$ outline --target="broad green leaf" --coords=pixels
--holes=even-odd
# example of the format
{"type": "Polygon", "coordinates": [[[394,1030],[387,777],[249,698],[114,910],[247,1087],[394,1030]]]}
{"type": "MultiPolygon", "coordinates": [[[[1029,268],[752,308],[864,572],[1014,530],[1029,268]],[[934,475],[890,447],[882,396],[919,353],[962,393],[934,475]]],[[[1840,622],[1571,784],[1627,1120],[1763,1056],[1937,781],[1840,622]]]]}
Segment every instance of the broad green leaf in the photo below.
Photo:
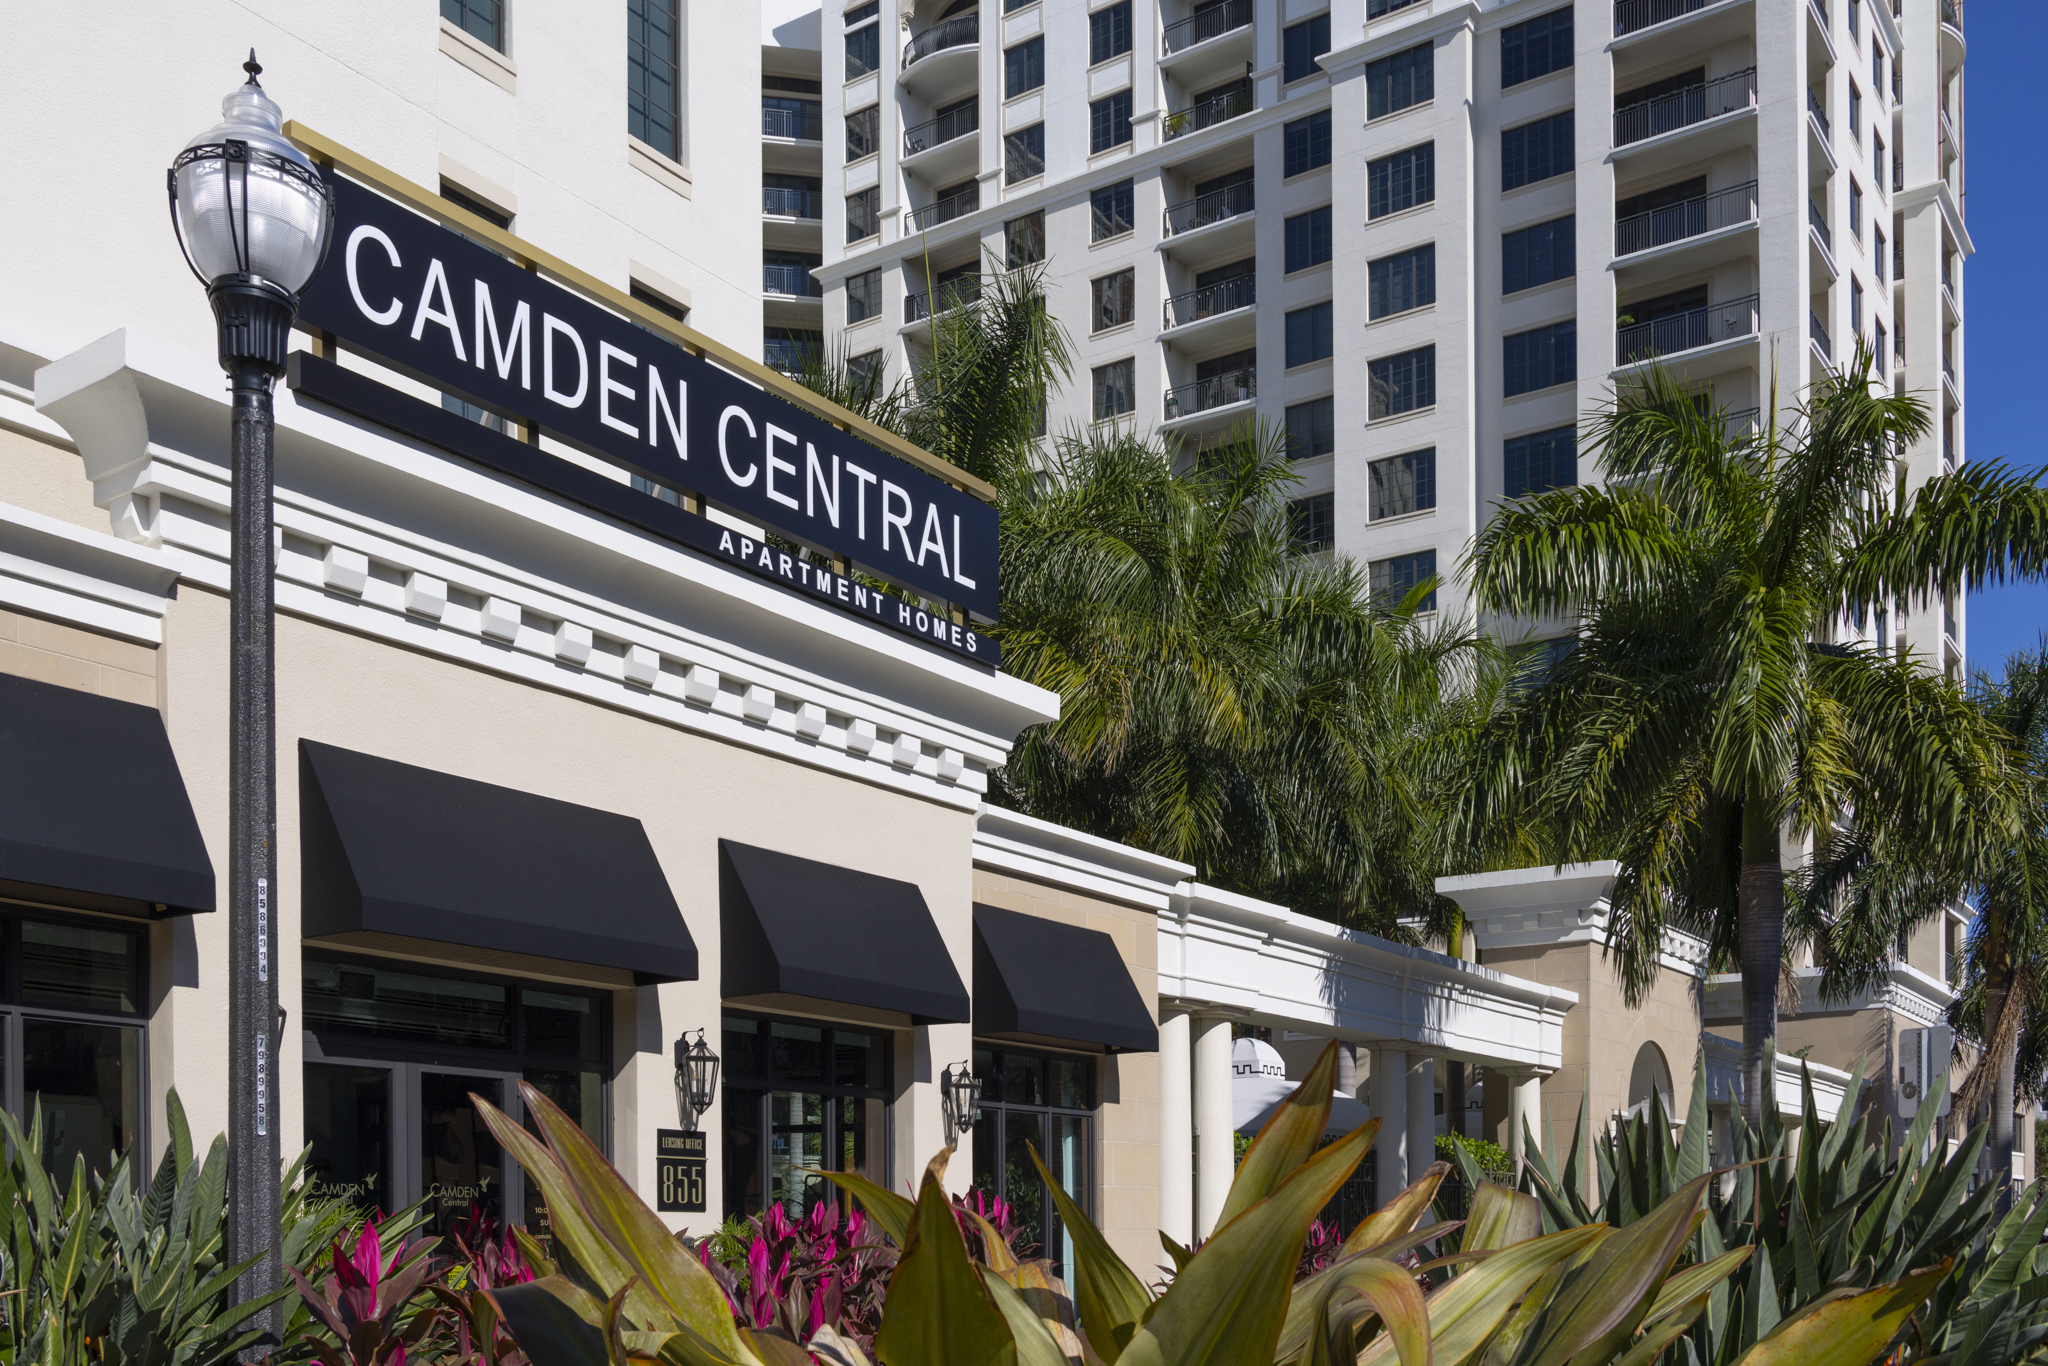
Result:
{"type": "Polygon", "coordinates": [[[1239,1163],[1228,1196],[1215,1224],[1219,1229],[1269,1194],[1321,1147],[1332,1104],[1337,1071],[1338,1043],[1331,1039],[1299,1086],[1276,1108],[1239,1163]]]}
{"type": "MultiPolygon", "coordinates": [[[[1583,1225],[1506,1247],[1432,1293],[1426,1301],[1436,1366],[1458,1366],[1475,1360],[1512,1309],[1541,1277],[1611,1235],[1606,1225],[1583,1225]]],[[[1375,1339],[1359,1357],[1361,1365],[1381,1359],[1393,1350],[1393,1344],[1375,1339]]]]}
{"type": "Polygon", "coordinates": [[[1710,1118],[1705,1054],[1703,1047],[1696,1055],[1692,1092],[1688,1104],[1687,1117],[1679,1144],[1674,1178],[1681,1184],[1704,1174],[1709,1170],[1708,1137],[1710,1118]]]}
{"type": "Polygon", "coordinates": [[[1114,1366],[1156,1302],[1148,1289],[1110,1247],[1100,1231],[1046,1169],[1034,1146],[1026,1145],[1059,1212],[1064,1229],[1073,1241],[1075,1298],[1082,1331],[1095,1355],[1114,1366]]]}
{"type": "Polygon", "coordinates": [[[764,1366],[814,1366],[811,1356],[801,1345],[778,1329],[755,1329],[741,1328],[739,1332],[742,1340],[762,1362],[764,1366]]]}
{"type": "Polygon", "coordinates": [[[1078,1331],[1074,1304],[1065,1284],[1052,1274],[1052,1263],[1042,1258],[1017,1263],[1008,1273],[1001,1273],[1001,1278],[1019,1293],[1066,1356],[1072,1360],[1081,1360],[1087,1353],[1078,1331]]]}
{"type": "MultiPolygon", "coordinates": [[[[1450,1171],[1448,1163],[1434,1162],[1402,1192],[1361,1221],[1345,1241],[1342,1252],[1350,1254],[1383,1244],[1410,1231],[1430,1208],[1443,1181],[1450,1171]]],[[[1368,1144],[1377,1136],[1381,1123],[1380,1119],[1370,1119],[1365,1128],[1369,1133],[1368,1144]]]]}
{"type": "Polygon", "coordinates": [[[1176,1273],[1184,1269],[1193,1254],[1189,1249],[1170,1237],[1162,1229],[1160,1236],[1161,1244],[1171,1260],[1176,1273]]]}
{"type": "Polygon", "coordinates": [[[1707,1297],[1703,1295],[1681,1304],[1661,1321],[1654,1324],[1624,1353],[1612,1362],[1612,1366],[1651,1366],[1672,1343],[1690,1329],[1707,1304],[1707,1297]]]}
{"type": "Polygon", "coordinates": [[[1689,1266],[1670,1275],[1660,1288],[1657,1296],[1642,1323],[1646,1326],[1678,1312],[1696,1298],[1707,1294],[1726,1280],[1747,1261],[1755,1249],[1751,1246],[1744,1246],[1717,1257],[1710,1261],[1689,1266]]]}
{"type": "Polygon", "coordinates": [[[1499,1249],[1537,1237],[1541,1232],[1541,1205],[1535,1198],[1493,1183],[1481,1183],[1474,1192],[1462,1246],[1467,1251],[1499,1249]]]}
{"type": "Polygon", "coordinates": [[[529,1360],[555,1366],[611,1366],[603,1329],[585,1319],[565,1297],[564,1291],[582,1292],[568,1283],[552,1284],[545,1279],[486,1291],[529,1360]]]}
{"type": "Polygon", "coordinates": [[[825,1366],[873,1366],[868,1358],[853,1341],[828,1324],[822,1324],[807,1345],[825,1366]]]}
{"type": "Polygon", "coordinates": [[[1740,1366],[1866,1366],[1881,1354],[1909,1317],[1945,1278],[1954,1262],[1952,1257],[1935,1266],[1863,1292],[1827,1296],[1782,1323],[1740,1359],[1740,1366]]]}
{"type": "MultiPolygon", "coordinates": [[[[1357,1166],[1368,1150],[1375,1126],[1370,1123],[1322,1149],[1278,1185],[1273,1193],[1218,1229],[1166,1292],[1119,1358],[1123,1366],[1238,1366],[1242,1363],[1271,1361],[1285,1316],[1302,1243],[1311,1222],[1357,1166]]],[[[1082,1321],[1088,1324],[1088,1308],[1082,1304],[1082,1321]]]]}
{"type": "Polygon", "coordinates": [[[940,1175],[953,1150],[949,1146],[935,1157],[923,1176],[913,1219],[903,1251],[889,1279],[885,1313],[875,1341],[876,1354],[884,1366],[954,1366],[969,1362],[1000,1366],[1015,1366],[1018,1360],[1014,1336],[969,1255],[940,1175]]]}
{"type": "Polygon", "coordinates": [[[1430,1366],[1432,1358],[1429,1316],[1412,1271],[1378,1257],[1360,1257],[1348,1263],[1320,1288],[1313,1303],[1306,1361],[1309,1366],[1352,1366],[1357,1359],[1354,1335],[1367,1310],[1378,1315],[1403,1366],[1430,1366]]]}
{"type": "Polygon", "coordinates": [[[913,1218],[914,1204],[910,1199],[895,1193],[855,1173],[805,1169],[808,1174],[819,1176],[836,1184],[859,1200],[864,1210],[900,1248],[907,1242],[909,1228],[913,1218]]]}
{"type": "Polygon", "coordinates": [[[1068,1358],[1037,1313],[1021,1293],[993,1269],[983,1266],[978,1269],[991,1298],[1008,1326],[1015,1344],[1017,1366],[1069,1366],[1068,1358]]]}

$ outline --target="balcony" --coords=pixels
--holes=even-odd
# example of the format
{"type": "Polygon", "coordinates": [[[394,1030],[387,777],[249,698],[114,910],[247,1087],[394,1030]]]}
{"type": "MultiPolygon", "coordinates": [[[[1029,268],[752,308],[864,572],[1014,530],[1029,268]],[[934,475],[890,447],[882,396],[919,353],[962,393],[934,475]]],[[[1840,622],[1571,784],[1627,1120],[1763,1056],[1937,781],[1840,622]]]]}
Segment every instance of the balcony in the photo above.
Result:
{"type": "Polygon", "coordinates": [[[823,359],[823,349],[820,343],[788,336],[767,337],[764,342],[764,361],[769,367],[785,374],[801,375],[815,368],[823,359]]]}
{"type": "Polygon", "coordinates": [[[1808,112],[1815,122],[1825,140],[1832,142],[1831,124],[1820,96],[1809,87],[1806,92],[1808,112]]]}
{"type": "Polygon", "coordinates": [[[1163,231],[1166,237],[1173,237],[1252,213],[1256,207],[1252,182],[1243,182],[1165,207],[1163,231]]]}
{"type": "Polygon", "coordinates": [[[1822,209],[1809,197],[1808,204],[1808,217],[1809,225],[1823,247],[1832,255],[1833,248],[1831,232],[1822,209]]]}
{"type": "Polygon", "coordinates": [[[1830,335],[1816,312],[1809,309],[1809,339],[1824,359],[1832,360],[1832,344],[1830,335]]]}
{"type": "Polygon", "coordinates": [[[1940,0],[1940,17],[1943,24],[1960,32],[1963,30],[1963,9],[1962,0],[1940,0]]]}
{"type": "Polygon", "coordinates": [[[765,216],[811,220],[820,220],[822,216],[822,195],[814,191],[764,187],[762,191],[762,211],[765,216]]]}
{"type": "Polygon", "coordinates": [[[1163,121],[1165,139],[1170,141],[1250,113],[1254,105],[1254,92],[1248,80],[1237,87],[1199,102],[1185,109],[1169,113],[1163,121]]]}
{"type": "Polygon", "coordinates": [[[979,44],[979,14],[968,14],[938,23],[913,36],[903,52],[902,69],[907,71],[919,62],[940,52],[979,44]]]}
{"type": "Polygon", "coordinates": [[[977,77],[979,38],[979,13],[970,13],[942,21],[912,36],[902,53],[899,86],[936,105],[974,89],[977,77]]]}
{"type": "Polygon", "coordinates": [[[910,233],[926,231],[945,223],[977,211],[979,207],[979,184],[940,199],[925,207],[905,214],[906,231],[910,233]]]}
{"type": "Polygon", "coordinates": [[[904,303],[904,324],[908,325],[926,321],[936,312],[947,312],[978,299],[981,291],[982,278],[977,272],[958,276],[939,283],[932,291],[907,294],[904,303]]]}
{"type": "Polygon", "coordinates": [[[1744,298],[1696,308],[1621,327],[1617,331],[1617,363],[1624,366],[1695,350],[1756,334],[1759,296],[1753,294],[1744,298]]]}
{"type": "Polygon", "coordinates": [[[904,135],[904,149],[903,156],[906,161],[923,153],[979,131],[979,105],[977,103],[950,110],[934,119],[907,129],[904,135]]]}
{"type": "Polygon", "coordinates": [[[1614,112],[1614,142],[1617,148],[1640,142],[1754,106],[1756,90],[1756,71],[1754,67],[1619,109],[1614,112]]]}
{"type": "Polygon", "coordinates": [[[1823,35],[1831,32],[1830,24],[1831,19],[1826,0],[1808,0],[1809,5],[1818,21],[1823,35]]]}
{"type": "Polygon", "coordinates": [[[1253,6],[1250,0],[1225,0],[1222,4],[1208,6],[1186,19],[1167,26],[1163,31],[1162,56],[1171,57],[1190,48],[1236,30],[1248,27],[1253,23],[1253,6]]]}
{"type": "Polygon", "coordinates": [[[1756,435],[1760,429],[1761,407],[1752,406],[1747,408],[1729,411],[1723,414],[1723,440],[1733,441],[1756,435]]]}
{"type": "Polygon", "coordinates": [[[1169,330],[1188,326],[1200,321],[1252,308],[1255,303],[1255,275],[1246,274],[1168,298],[1163,305],[1163,327],[1169,330]]]}
{"type": "Polygon", "coordinates": [[[1756,220],[1757,214],[1757,182],[1751,182],[1616,220],[1615,256],[1624,257],[1756,220]]]}
{"type": "Polygon", "coordinates": [[[799,141],[821,142],[823,135],[823,119],[818,114],[802,113],[784,108],[763,106],[762,112],[762,136],[799,141]]]}
{"type": "Polygon", "coordinates": [[[1180,422],[1200,414],[1253,401],[1257,396],[1255,369],[1244,368],[1168,390],[1164,400],[1163,420],[1168,423],[1180,422]]]}
{"type": "Polygon", "coordinates": [[[1706,8],[1708,0],[1617,0],[1615,7],[1615,22],[1614,37],[1620,38],[1647,28],[1706,8]]]}
{"type": "Polygon", "coordinates": [[[763,292],[768,295],[799,298],[822,298],[824,288],[813,278],[810,267],[784,263],[768,262],[763,265],[763,292]]]}

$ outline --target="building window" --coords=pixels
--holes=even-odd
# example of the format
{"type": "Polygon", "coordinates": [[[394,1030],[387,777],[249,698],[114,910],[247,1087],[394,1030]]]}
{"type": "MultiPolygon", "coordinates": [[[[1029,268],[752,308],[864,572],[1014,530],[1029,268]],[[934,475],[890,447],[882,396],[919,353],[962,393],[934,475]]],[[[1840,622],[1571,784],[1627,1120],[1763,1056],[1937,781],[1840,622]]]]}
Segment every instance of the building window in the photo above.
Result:
{"type": "Polygon", "coordinates": [[[1326,301],[1305,308],[1288,312],[1285,316],[1286,366],[1290,368],[1330,358],[1333,351],[1333,304],[1326,301]]]}
{"type": "Polygon", "coordinates": [[[1092,312],[1091,317],[1091,332],[1100,332],[1129,324],[1134,320],[1134,270],[1128,269],[1091,281],[1092,312]]]}
{"type": "Polygon", "coordinates": [[[1852,79],[1848,84],[1849,133],[1852,140],[1860,145],[1861,141],[1860,113],[1861,101],[1860,90],[1852,79]]]}
{"type": "Polygon", "coordinates": [[[1040,176],[1044,173],[1045,133],[1044,123],[1040,123],[1005,135],[1004,142],[1006,184],[1014,184],[1040,176]]]}
{"type": "Polygon", "coordinates": [[[820,1204],[849,1201],[815,1170],[853,1171],[886,1185],[886,1116],[894,1038],[889,1031],[729,1013],[722,1018],[724,1211],[727,1218],[756,1215],[776,1203],[791,1220],[801,1219],[820,1204]]]}
{"type": "Polygon", "coordinates": [[[1435,484],[1435,447],[1369,462],[1369,516],[1374,521],[1433,509],[1436,505],[1435,484]]]}
{"type": "Polygon", "coordinates": [[[1123,2],[1097,11],[1090,15],[1090,64],[1095,65],[1132,51],[1132,7],[1128,0],[1123,2]]]}
{"type": "Polygon", "coordinates": [[[1369,319],[1375,320],[1435,303],[1435,249],[1432,243],[1369,263],[1369,319]]]}
{"type": "Polygon", "coordinates": [[[1038,37],[1004,50],[1004,95],[1007,100],[1043,87],[1045,79],[1044,70],[1044,38],[1038,37]]]}
{"type": "Polygon", "coordinates": [[[1432,43],[1425,43],[1367,64],[1368,119],[1374,119],[1434,100],[1434,48],[1432,43]]]}
{"type": "Polygon", "coordinates": [[[1287,457],[1292,461],[1333,453],[1335,444],[1334,398],[1324,397],[1304,403],[1288,406],[1284,413],[1287,457]]]}
{"type": "Polygon", "coordinates": [[[1879,323],[1874,325],[1873,353],[1877,369],[1881,378],[1889,374],[1888,355],[1888,340],[1886,328],[1879,323]]]}
{"type": "Polygon", "coordinates": [[[851,243],[879,235],[881,216],[879,187],[873,187],[846,196],[846,242],[851,243]]]}
{"type": "Polygon", "coordinates": [[[1369,418],[1376,420],[1430,407],[1435,404],[1434,366],[1436,346],[1430,345],[1369,362],[1369,418]]]}
{"type": "Polygon", "coordinates": [[[1871,165],[1874,187],[1881,197],[1885,190],[1884,168],[1885,164],[1885,144],[1874,128],[1872,134],[1872,150],[1871,165]]]}
{"type": "Polygon", "coordinates": [[[512,216],[465,192],[448,180],[444,179],[439,184],[440,197],[498,228],[509,231],[513,220],[512,216]]]}
{"type": "Polygon", "coordinates": [[[1090,103],[1090,155],[1131,143],[1132,138],[1131,117],[1132,91],[1125,90],[1090,103]]]}
{"type": "Polygon", "coordinates": [[[1004,1045],[977,1043],[973,1055],[974,1070],[982,1085],[981,1119],[973,1128],[973,1181],[975,1191],[1004,1200],[1012,1212],[1024,1254],[1051,1259],[1054,1275],[1071,1281],[1074,1274],[1073,1242],[1030,1155],[1034,1149],[1059,1188],[1087,1213],[1091,1207],[1095,1083],[1093,1059],[1018,1051],[1004,1045]]]}
{"type": "Polygon", "coordinates": [[[824,289],[811,272],[823,262],[820,254],[779,251],[763,251],[763,290],[765,294],[798,297],[821,297],[824,289]]]}
{"type": "Polygon", "coordinates": [[[1291,550],[1298,554],[1313,554],[1334,548],[1334,494],[1324,493],[1291,500],[1287,504],[1291,550]]]}
{"type": "Polygon", "coordinates": [[[880,105],[872,105],[845,116],[846,132],[846,161],[850,163],[878,152],[880,141],[880,105]]]}
{"type": "Polygon", "coordinates": [[[1576,380],[1576,320],[1569,321],[1505,336],[1503,346],[1505,396],[1510,397],[1576,380]]]}
{"type": "Polygon", "coordinates": [[[1331,261],[1332,256],[1331,207],[1325,206],[1286,219],[1284,223],[1285,270],[1290,273],[1331,261]]]}
{"type": "Polygon", "coordinates": [[[1368,20],[1380,18],[1419,2],[1421,0],[1368,0],[1367,11],[1368,20]]]}
{"type": "Polygon", "coordinates": [[[869,4],[847,12],[845,18],[848,29],[845,35],[845,80],[851,81],[879,69],[881,28],[878,22],[867,23],[865,27],[852,27],[869,20],[878,20],[880,4],[869,4]]]}
{"type": "Polygon", "coordinates": [[[1128,414],[1133,411],[1133,360],[1123,359],[1092,369],[1093,409],[1094,420],[1100,421],[1128,414]]]}
{"type": "Polygon", "coordinates": [[[1573,11],[1567,7],[1503,29],[1501,35],[1501,83],[1503,89],[1573,66],[1573,11]]]}
{"type": "Polygon", "coordinates": [[[1880,284],[1885,283],[1888,260],[1886,246],[1886,239],[1881,228],[1874,221],[1873,226],[1873,243],[1872,266],[1875,277],[1880,284]]]}
{"type": "Polygon", "coordinates": [[[1368,162],[1368,219],[1374,219],[1432,202],[1434,198],[1434,147],[1432,142],[1368,162]]]}
{"type": "Polygon", "coordinates": [[[1860,338],[1862,333],[1863,316],[1863,291],[1860,282],[1852,277],[1851,284],[1851,332],[1860,338]]]}
{"type": "Polygon", "coordinates": [[[677,23],[673,0],[628,0],[628,78],[629,134],[672,160],[679,160],[677,23]]]}
{"type": "Polygon", "coordinates": [[[1576,486],[1575,428],[1568,426],[1509,439],[1504,446],[1503,479],[1504,497],[1512,499],[1556,488],[1576,486]]]}
{"type": "Polygon", "coordinates": [[[1860,241],[1862,214],[1862,193],[1858,184],[1851,178],[1849,187],[1850,225],[1850,234],[1860,241]]]}
{"type": "Polygon", "coordinates": [[[1509,190],[1569,172],[1574,168],[1574,113],[1569,109],[1559,114],[1502,131],[1502,190],[1509,190]]]}
{"type": "Polygon", "coordinates": [[[1099,242],[1132,232],[1134,220],[1134,181],[1127,179],[1091,192],[1091,241],[1099,242]]]}
{"type": "Polygon", "coordinates": [[[1331,49],[1329,14],[1325,13],[1283,29],[1283,81],[1289,83],[1306,78],[1319,70],[1316,59],[1331,49]]]}
{"type": "Polygon", "coordinates": [[[1509,294],[1575,275],[1575,216],[1567,216],[1504,234],[1502,238],[1502,293],[1509,294]]]}
{"type": "Polygon", "coordinates": [[[845,282],[847,324],[857,323],[880,315],[882,310],[882,271],[878,268],[848,276],[845,282]]]}
{"type": "Polygon", "coordinates": [[[1039,210],[1004,222],[1006,268],[1012,270],[1043,261],[1045,257],[1045,227],[1043,210],[1039,210]]]}
{"type": "Polygon", "coordinates": [[[1329,165],[1331,157],[1331,130],[1330,113],[1326,110],[1286,124],[1283,129],[1283,175],[1291,177],[1316,168],[1329,165]]]}
{"type": "MultiPolygon", "coordinates": [[[[1414,588],[1436,577],[1436,553],[1434,548],[1414,553],[1371,562],[1369,569],[1370,589],[1376,604],[1385,609],[1391,609],[1399,605],[1414,588]]],[[[1418,612],[1436,611],[1436,592],[1433,587],[1415,607],[1418,612]]]]}
{"type": "Polygon", "coordinates": [[[629,292],[631,298],[647,305],[656,311],[680,323],[687,323],[689,309],[666,298],[636,280],[630,284],[629,292]]]}
{"type": "Polygon", "coordinates": [[[441,0],[440,11],[443,18],[458,29],[500,51],[504,51],[503,6],[498,0],[441,0]]]}
{"type": "Polygon", "coordinates": [[[879,348],[849,358],[846,363],[848,378],[857,391],[867,393],[878,391],[884,379],[885,373],[884,354],[879,348]]]}

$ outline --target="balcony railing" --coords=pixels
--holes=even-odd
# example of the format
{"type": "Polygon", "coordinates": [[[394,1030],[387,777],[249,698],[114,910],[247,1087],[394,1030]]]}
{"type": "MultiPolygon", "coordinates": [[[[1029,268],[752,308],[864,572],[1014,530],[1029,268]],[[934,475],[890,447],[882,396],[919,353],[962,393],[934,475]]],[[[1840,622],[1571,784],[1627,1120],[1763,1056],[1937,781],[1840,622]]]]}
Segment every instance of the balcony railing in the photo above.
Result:
{"type": "Polygon", "coordinates": [[[904,135],[904,156],[908,157],[955,140],[979,130],[979,103],[952,110],[934,119],[907,129],[904,135]]]}
{"type": "Polygon", "coordinates": [[[1212,97],[1182,110],[1169,113],[1164,121],[1166,139],[1171,140],[1250,113],[1253,107],[1253,90],[1247,85],[1212,97]]]}
{"type": "Polygon", "coordinates": [[[1893,245],[1893,277],[1894,281],[1902,282],[1905,274],[1905,261],[1904,240],[1902,235],[1893,245]]]}
{"type": "Polygon", "coordinates": [[[1177,387],[1167,392],[1164,405],[1164,420],[1172,421],[1208,410],[1255,399],[1257,394],[1255,369],[1244,368],[1177,387]]]}
{"type": "Polygon", "coordinates": [[[1945,351],[1942,360],[1943,373],[1952,384],[1956,382],[1956,375],[1951,354],[1945,351]]]}
{"type": "Polygon", "coordinates": [[[979,40],[979,14],[975,13],[960,16],[941,22],[914,35],[904,50],[902,61],[903,69],[907,70],[919,61],[946,49],[977,44],[979,40]]]}
{"type": "Polygon", "coordinates": [[[1254,185],[1246,180],[1177,204],[1168,205],[1164,212],[1164,235],[1170,237],[1251,213],[1255,207],[1254,185]]]}
{"type": "Polygon", "coordinates": [[[940,284],[933,291],[908,294],[905,299],[904,320],[906,324],[922,321],[932,316],[936,304],[936,312],[946,312],[979,298],[983,281],[978,273],[956,277],[940,284]]]}
{"type": "Polygon", "coordinates": [[[1940,271],[1940,278],[1943,289],[1953,294],[1953,290],[1948,253],[1944,252],[1941,262],[1940,271]]]}
{"type": "Polygon", "coordinates": [[[1723,416],[1724,439],[1732,439],[1755,434],[1759,429],[1761,417],[1761,408],[1753,406],[1745,409],[1728,411],[1723,416]]]}
{"type": "Polygon", "coordinates": [[[1705,306],[1621,327],[1617,331],[1617,362],[1624,365],[1696,349],[1757,332],[1758,295],[1705,306]]]}
{"type": "Polygon", "coordinates": [[[1186,19],[1167,26],[1163,33],[1163,53],[1168,56],[1227,33],[1251,25],[1253,21],[1252,0],[1226,0],[1223,4],[1210,7],[1186,19]]]}
{"type": "Polygon", "coordinates": [[[764,106],[762,110],[762,136],[807,141],[823,141],[823,121],[820,115],[764,106]]]}
{"type": "Polygon", "coordinates": [[[1709,0],[1617,0],[1615,7],[1615,37],[1621,37],[1651,26],[1703,9],[1709,0]]]}
{"type": "Polygon", "coordinates": [[[816,191],[764,187],[762,191],[762,210],[764,215],[816,220],[822,218],[822,196],[816,191]]]}
{"type": "Polygon", "coordinates": [[[785,337],[767,338],[764,344],[764,361],[769,367],[786,374],[801,374],[813,369],[822,358],[822,348],[817,344],[785,337]]]}
{"type": "Polygon", "coordinates": [[[1809,224],[1825,248],[1831,253],[1833,249],[1831,232],[1822,209],[1809,197],[1808,204],[1808,216],[1809,224]]]}
{"type": "Polygon", "coordinates": [[[1251,307],[1255,304],[1255,275],[1248,273],[1192,291],[1167,298],[1163,311],[1163,325],[1167,328],[1181,326],[1203,319],[1251,307]]]}
{"type": "Polygon", "coordinates": [[[1824,105],[1819,95],[1810,88],[1806,90],[1808,111],[1818,126],[1824,138],[1832,141],[1831,123],[1825,111],[1824,105]]]}
{"type": "Polygon", "coordinates": [[[1620,147],[1696,124],[1755,104],[1757,70],[1753,67],[1615,110],[1614,118],[1614,143],[1620,147]]]}
{"type": "Polygon", "coordinates": [[[928,229],[976,211],[979,207],[979,184],[906,214],[907,230],[914,232],[928,229]]]}
{"type": "Polygon", "coordinates": [[[799,297],[822,297],[823,288],[812,276],[810,267],[776,263],[763,263],[764,294],[799,297]]]}
{"type": "Polygon", "coordinates": [[[1940,7],[1941,22],[1960,31],[1963,29],[1963,9],[1962,0],[1941,0],[1940,7]]]}
{"type": "Polygon", "coordinates": [[[1810,339],[1824,357],[1832,359],[1832,342],[1829,333],[1816,312],[1809,309],[1809,333],[1810,339]]]}
{"type": "Polygon", "coordinates": [[[1757,181],[1750,182],[1616,220],[1615,256],[1625,256],[1753,220],[1757,215],[1757,181]]]}

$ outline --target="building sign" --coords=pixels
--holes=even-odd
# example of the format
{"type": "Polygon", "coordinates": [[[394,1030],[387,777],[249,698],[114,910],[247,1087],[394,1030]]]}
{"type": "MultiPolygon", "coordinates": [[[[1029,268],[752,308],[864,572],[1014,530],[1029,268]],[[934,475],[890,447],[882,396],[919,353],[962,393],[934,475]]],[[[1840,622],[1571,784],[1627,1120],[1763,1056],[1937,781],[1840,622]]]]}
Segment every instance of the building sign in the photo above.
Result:
{"type": "Polygon", "coordinates": [[[696,492],[709,503],[843,557],[883,578],[992,619],[998,610],[996,510],[971,495],[495,253],[436,222],[341,177],[330,177],[336,196],[335,245],[321,273],[302,291],[299,320],[423,382],[532,422],[549,434],[663,486],[696,492]]]}
{"type": "Polygon", "coordinates": [[[661,1212],[705,1212],[706,1136],[702,1131],[683,1131],[658,1129],[656,1161],[657,1210],[661,1212]]]}

